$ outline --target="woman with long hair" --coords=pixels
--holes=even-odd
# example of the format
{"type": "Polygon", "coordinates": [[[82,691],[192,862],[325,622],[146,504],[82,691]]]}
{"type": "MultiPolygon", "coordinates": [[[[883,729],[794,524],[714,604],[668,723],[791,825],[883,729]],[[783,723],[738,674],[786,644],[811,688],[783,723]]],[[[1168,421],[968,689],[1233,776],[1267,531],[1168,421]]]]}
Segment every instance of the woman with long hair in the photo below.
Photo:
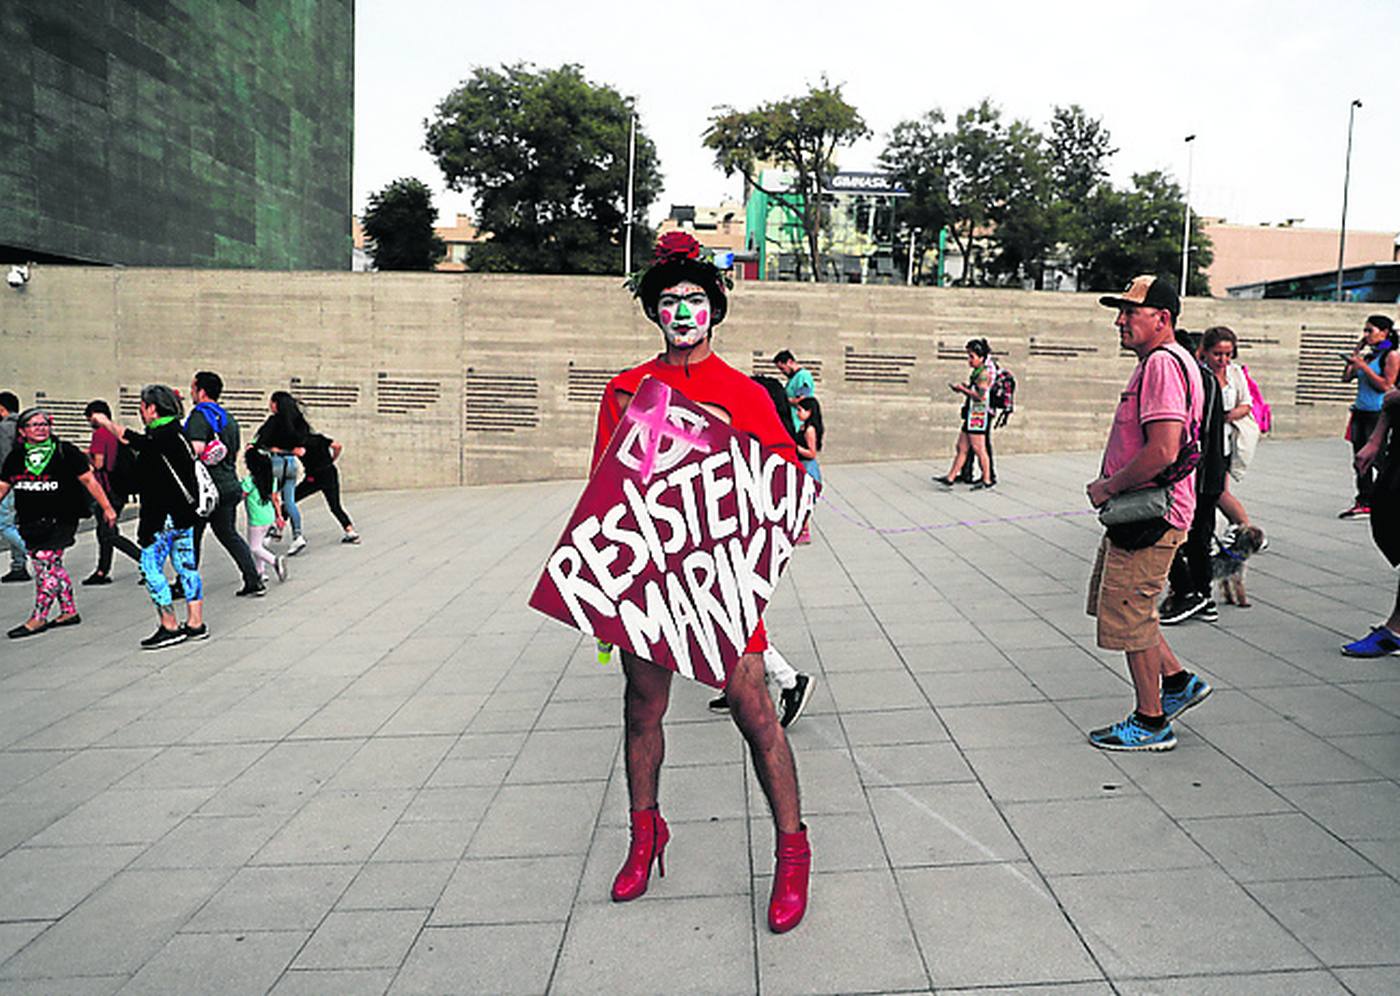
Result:
{"type": "Polygon", "coordinates": [[[287,556],[296,556],[307,544],[302,532],[302,519],[296,501],[296,486],[300,467],[298,458],[303,457],[311,429],[296,398],[287,391],[275,391],[270,395],[269,406],[270,414],[259,429],[253,441],[254,447],[268,451],[271,456],[273,478],[286,516],[292,527],[293,537],[287,552],[287,556]]]}
{"type": "Polygon", "coordinates": [[[1223,325],[1205,329],[1201,341],[1201,356],[1220,387],[1225,422],[1224,449],[1228,470],[1224,490],[1219,497],[1218,508],[1232,525],[1242,529],[1250,525],[1249,515],[1242,502],[1231,492],[1230,482],[1240,483],[1261,432],[1252,414],[1252,396],[1244,371],[1237,361],[1238,339],[1233,330],[1223,325]]]}
{"type": "Polygon", "coordinates": [[[16,523],[34,567],[35,595],[33,611],[27,621],[9,630],[7,636],[16,639],[36,635],[50,628],[76,625],[81,622],[74,600],[72,581],[63,564],[63,551],[75,542],[77,524],[90,498],[97,504],[104,524],[110,528],[116,522],[116,513],[93,474],[82,451],[53,435],[51,414],[40,408],[32,408],[20,413],[16,421],[17,443],[0,468],[0,500],[13,489],[15,496],[16,523]],[[53,621],[47,617],[56,600],[61,612],[53,621]]]}
{"type": "MultiPolygon", "coordinates": [[[[1361,339],[1346,362],[1342,378],[1344,382],[1356,381],[1357,387],[1356,399],[1353,403],[1347,433],[1355,455],[1366,444],[1379,421],[1384,394],[1395,387],[1400,370],[1400,351],[1394,321],[1386,315],[1375,314],[1366,319],[1361,339]]],[[[1339,518],[1348,519],[1369,515],[1376,474],[1374,466],[1369,464],[1364,471],[1355,471],[1356,495],[1351,506],[1341,512],[1339,518]]]]}
{"type": "MultiPolygon", "coordinates": [[[[820,485],[822,478],[818,458],[824,439],[824,427],[820,403],[815,397],[805,396],[795,402],[795,413],[801,425],[796,446],[797,452],[807,473],[820,485]]],[[[810,531],[812,515],[810,515],[795,543],[803,545],[811,543],[810,531]]]]}
{"type": "Polygon", "coordinates": [[[988,444],[991,429],[990,392],[995,372],[989,344],[983,337],[966,342],[967,361],[970,368],[968,384],[949,383],[949,388],[965,398],[960,414],[961,422],[954,460],[947,474],[934,480],[945,487],[953,487],[970,457],[975,455],[981,471],[982,479],[972,486],[975,491],[995,486],[995,478],[992,472],[988,444]]]}

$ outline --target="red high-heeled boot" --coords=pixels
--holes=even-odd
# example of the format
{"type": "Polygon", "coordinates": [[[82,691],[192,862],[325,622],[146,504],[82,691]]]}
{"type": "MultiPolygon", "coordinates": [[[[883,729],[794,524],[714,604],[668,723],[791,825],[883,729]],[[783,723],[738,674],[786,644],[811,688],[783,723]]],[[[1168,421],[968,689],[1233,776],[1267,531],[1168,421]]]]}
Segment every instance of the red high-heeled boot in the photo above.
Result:
{"type": "Polygon", "coordinates": [[[664,850],[670,837],[668,826],[657,809],[631,810],[631,842],[627,858],[615,878],[611,893],[613,901],[620,902],[630,901],[644,894],[648,888],[651,865],[655,859],[659,876],[664,877],[664,850]]]}
{"type": "Polygon", "coordinates": [[[802,824],[797,833],[779,833],[775,853],[776,865],[768,913],[768,921],[771,932],[784,933],[796,927],[804,917],[808,900],[811,857],[806,825],[802,824]]]}

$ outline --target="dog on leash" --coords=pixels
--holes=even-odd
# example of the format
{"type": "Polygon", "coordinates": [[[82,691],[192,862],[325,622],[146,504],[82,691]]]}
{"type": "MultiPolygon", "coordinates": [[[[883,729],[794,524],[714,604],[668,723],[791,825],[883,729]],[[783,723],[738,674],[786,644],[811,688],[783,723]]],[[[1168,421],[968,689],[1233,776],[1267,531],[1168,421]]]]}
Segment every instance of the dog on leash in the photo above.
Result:
{"type": "Polygon", "coordinates": [[[1228,545],[1222,545],[1212,558],[1212,579],[1218,582],[1220,598],[1223,602],[1243,608],[1250,606],[1244,583],[1247,560],[1261,549],[1265,543],[1264,532],[1258,526],[1249,526],[1236,531],[1228,545]]]}

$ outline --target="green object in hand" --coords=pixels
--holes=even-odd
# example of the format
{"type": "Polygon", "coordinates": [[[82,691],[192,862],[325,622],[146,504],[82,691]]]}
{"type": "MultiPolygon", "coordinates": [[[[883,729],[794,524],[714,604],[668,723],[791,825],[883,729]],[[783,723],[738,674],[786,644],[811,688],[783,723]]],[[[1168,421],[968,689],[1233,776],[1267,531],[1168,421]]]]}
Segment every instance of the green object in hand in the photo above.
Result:
{"type": "Polygon", "coordinates": [[[613,649],[613,645],[604,641],[596,640],[597,658],[598,663],[605,666],[610,663],[613,649]]]}

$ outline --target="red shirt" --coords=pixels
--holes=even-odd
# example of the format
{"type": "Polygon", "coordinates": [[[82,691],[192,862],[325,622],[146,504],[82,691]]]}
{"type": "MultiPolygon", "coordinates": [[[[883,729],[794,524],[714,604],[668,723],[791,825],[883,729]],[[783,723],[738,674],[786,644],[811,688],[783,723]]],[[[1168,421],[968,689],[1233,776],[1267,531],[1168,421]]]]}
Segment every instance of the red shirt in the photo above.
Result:
{"type": "Polygon", "coordinates": [[[102,459],[100,468],[95,470],[95,476],[105,492],[111,494],[110,475],[116,466],[119,442],[116,436],[105,429],[98,427],[93,430],[88,452],[95,469],[97,464],[96,457],[100,455],[102,459]]]}
{"type": "MultiPolygon", "coordinates": [[[[798,463],[794,441],[780,421],[772,400],[760,385],[713,354],[704,359],[683,367],[665,363],[660,356],[617,375],[606,386],[600,405],[595,443],[590,470],[595,469],[621,421],[623,408],[617,397],[618,390],[634,395],[643,378],[650,375],[678,391],[691,401],[723,410],[728,416],[731,428],[753,435],[761,444],[794,463],[798,463]]],[[[762,653],[768,646],[765,629],[761,621],[745,648],[745,653],[762,653]]]]}

